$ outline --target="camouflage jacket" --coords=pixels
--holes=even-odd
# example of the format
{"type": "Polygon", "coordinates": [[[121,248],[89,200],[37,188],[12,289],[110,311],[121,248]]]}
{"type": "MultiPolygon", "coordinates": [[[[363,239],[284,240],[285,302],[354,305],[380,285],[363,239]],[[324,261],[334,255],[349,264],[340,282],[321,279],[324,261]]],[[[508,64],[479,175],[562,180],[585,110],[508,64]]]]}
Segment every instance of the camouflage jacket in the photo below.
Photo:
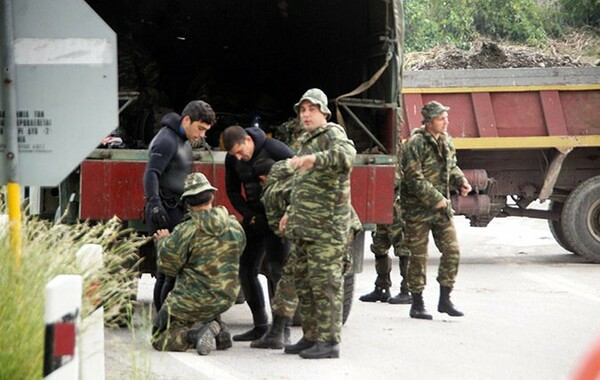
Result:
{"type": "Polygon", "coordinates": [[[344,129],[339,125],[332,122],[317,128],[310,133],[306,133],[300,136],[299,141],[301,147],[298,153],[299,156],[315,154],[316,158],[314,167],[302,173],[296,172],[294,176],[288,211],[289,218],[286,230],[286,237],[293,239],[299,239],[312,241],[332,238],[345,243],[349,231],[351,207],[350,198],[350,174],[355,156],[356,150],[352,141],[348,139],[344,129]]]}
{"type": "MultiPolygon", "coordinates": [[[[403,215],[407,220],[414,219],[425,220],[434,215],[439,210],[435,210],[435,205],[444,198],[450,200],[450,190],[461,186],[465,180],[464,174],[457,165],[456,154],[450,135],[442,134],[437,141],[423,128],[415,130],[403,149],[402,165],[403,169],[403,179],[401,187],[401,198],[403,215]]],[[[452,211],[449,205],[447,211],[451,216],[452,211]]]]}
{"type": "Polygon", "coordinates": [[[289,159],[274,163],[267,178],[265,187],[262,194],[261,199],[265,208],[269,226],[277,235],[281,236],[279,229],[279,222],[286,210],[290,202],[290,195],[292,187],[293,170],[289,165],[289,159]]]}
{"type": "Polygon", "coordinates": [[[171,235],[158,241],[158,269],[167,275],[176,277],[175,287],[167,296],[165,303],[172,315],[180,319],[196,321],[198,306],[204,302],[218,303],[223,313],[234,304],[239,288],[238,274],[239,270],[239,259],[246,243],[246,238],[240,223],[222,206],[216,206],[209,210],[190,212],[190,218],[176,226],[171,235]]]}

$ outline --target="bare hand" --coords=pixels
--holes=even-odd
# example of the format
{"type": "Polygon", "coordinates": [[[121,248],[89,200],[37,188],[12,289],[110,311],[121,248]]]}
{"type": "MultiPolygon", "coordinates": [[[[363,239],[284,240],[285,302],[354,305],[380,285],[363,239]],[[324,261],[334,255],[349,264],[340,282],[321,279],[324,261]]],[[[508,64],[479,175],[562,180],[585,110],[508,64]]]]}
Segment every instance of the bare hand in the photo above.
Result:
{"type": "Polygon", "coordinates": [[[168,229],[160,229],[156,231],[153,236],[155,240],[159,240],[170,235],[170,233],[168,229]]]}
{"type": "Polygon", "coordinates": [[[279,231],[283,233],[285,231],[289,217],[287,213],[285,213],[279,222],[279,231]]]}
{"type": "Polygon", "coordinates": [[[463,196],[467,196],[468,194],[472,189],[471,185],[467,182],[463,183],[463,184],[460,189],[460,195],[463,196]]]}
{"type": "Polygon", "coordinates": [[[295,156],[290,159],[290,166],[295,169],[299,169],[299,172],[302,173],[309,169],[313,168],[316,160],[316,156],[313,154],[309,154],[311,155],[301,156],[295,156]]]}

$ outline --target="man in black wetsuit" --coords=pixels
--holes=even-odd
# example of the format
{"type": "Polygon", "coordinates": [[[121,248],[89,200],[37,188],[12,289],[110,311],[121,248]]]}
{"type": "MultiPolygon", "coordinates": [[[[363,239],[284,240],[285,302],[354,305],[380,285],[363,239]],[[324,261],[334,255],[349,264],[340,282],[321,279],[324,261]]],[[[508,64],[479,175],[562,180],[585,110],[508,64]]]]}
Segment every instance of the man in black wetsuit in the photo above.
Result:
{"type": "Polygon", "coordinates": [[[260,158],[270,158],[277,161],[293,157],[294,153],[287,145],[275,139],[267,138],[264,132],[257,126],[245,129],[239,126],[230,126],[223,133],[223,146],[228,153],[225,160],[226,189],[228,197],[232,205],[243,217],[242,223],[247,239],[247,243],[240,259],[240,279],[244,295],[252,313],[254,326],[251,330],[233,337],[234,341],[252,341],[260,338],[268,330],[268,320],[262,288],[258,280],[258,276],[263,260],[266,256],[269,280],[273,293],[276,284],[281,276],[283,265],[289,251],[289,243],[276,236],[268,225],[265,210],[260,199],[262,189],[260,185],[258,176],[253,172],[254,163],[260,158]]]}
{"type": "MultiPolygon", "coordinates": [[[[146,200],[145,219],[150,237],[159,229],[167,229],[171,231],[181,220],[186,210],[181,200],[186,176],[191,172],[193,159],[191,146],[188,141],[194,142],[205,137],[206,132],[216,121],[216,115],[209,104],[200,100],[195,100],[187,104],[180,117],[177,113],[169,113],[162,118],[161,125],[163,126],[151,142],[148,149],[149,159],[144,175],[144,189],[146,200]]],[[[169,291],[173,288],[175,279],[158,272],[154,289],[154,302],[156,310],[160,310],[161,306],[169,291]]]]}

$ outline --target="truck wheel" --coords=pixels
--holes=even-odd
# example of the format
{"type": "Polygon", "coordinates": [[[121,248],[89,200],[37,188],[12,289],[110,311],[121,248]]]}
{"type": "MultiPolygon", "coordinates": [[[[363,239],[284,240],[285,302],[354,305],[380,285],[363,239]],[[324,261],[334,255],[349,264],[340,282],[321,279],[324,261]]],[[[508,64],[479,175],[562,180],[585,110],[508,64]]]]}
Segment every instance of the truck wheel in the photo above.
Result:
{"type": "MultiPolygon", "coordinates": [[[[559,245],[566,250],[575,253],[573,248],[567,242],[565,238],[561,223],[562,219],[562,218],[556,220],[548,220],[549,229],[554,238],[559,245]]],[[[562,212],[563,207],[563,203],[551,202],[550,206],[550,210],[556,210],[562,212]]]]}
{"type": "MultiPolygon", "coordinates": [[[[342,322],[344,325],[348,318],[351,309],[354,292],[354,274],[347,274],[344,278],[344,285],[343,283],[344,290],[343,303],[342,322]]],[[[293,318],[293,326],[301,326],[301,319],[298,307],[293,318]]]]}
{"type": "Polygon", "coordinates": [[[580,184],[568,197],[563,207],[561,224],[565,239],[568,245],[574,248],[575,252],[596,263],[600,263],[600,175],[589,179],[580,184]]]}

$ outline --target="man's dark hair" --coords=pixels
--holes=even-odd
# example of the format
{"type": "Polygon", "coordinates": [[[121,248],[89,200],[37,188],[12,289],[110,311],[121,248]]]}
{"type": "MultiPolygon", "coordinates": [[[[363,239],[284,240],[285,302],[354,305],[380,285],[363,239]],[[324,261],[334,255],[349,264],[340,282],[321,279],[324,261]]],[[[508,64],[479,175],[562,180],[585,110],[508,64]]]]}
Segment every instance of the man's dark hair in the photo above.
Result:
{"type": "Polygon", "coordinates": [[[214,190],[206,190],[199,193],[191,195],[184,197],[184,200],[188,205],[193,206],[198,206],[206,204],[212,201],[213,199],[214,190]]]}
{"type": "Polygon", "coordinates": [[[242,144],[248,135],[248,134],[241,126],[237,125],[233,125],[226,128],[223,133],[222,137],[223,145],[224,149],[227,151],[231,150],[236,144],[242,144]]]}
{"type": "Polygon", "coordinates": [[[202,121],[212,126],[216,123],[216,115],[211,106],[207,103],[198,99],[193,101],[189,102],[183,110],[181,117],[189,116],[192,122],[198,121],[202,121]]]}
{"type": "Polygon", "coordinates": [[[257,159],[253,166],[253,173],[256,178],[257,178],[261,175],[267,175],[270,171],[275,162],[276,161],[271,158],[264,157],[257,159]]]}

